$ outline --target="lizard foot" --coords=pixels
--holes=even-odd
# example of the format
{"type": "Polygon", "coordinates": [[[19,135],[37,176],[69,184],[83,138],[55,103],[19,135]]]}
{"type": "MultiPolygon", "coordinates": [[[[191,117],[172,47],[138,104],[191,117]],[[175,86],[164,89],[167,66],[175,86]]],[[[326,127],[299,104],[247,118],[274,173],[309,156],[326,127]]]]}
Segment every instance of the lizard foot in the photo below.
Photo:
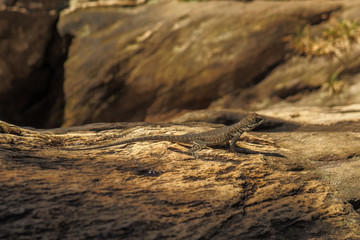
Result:
{"type": "Polygon", "coordinates": [[[196,153],[198,152],[192,149],[191,149],[187,152],[188,154],[189,155],[190,155],[194,157],[196,159],[200,158],[199,157],[198,153],[196,153]]]}

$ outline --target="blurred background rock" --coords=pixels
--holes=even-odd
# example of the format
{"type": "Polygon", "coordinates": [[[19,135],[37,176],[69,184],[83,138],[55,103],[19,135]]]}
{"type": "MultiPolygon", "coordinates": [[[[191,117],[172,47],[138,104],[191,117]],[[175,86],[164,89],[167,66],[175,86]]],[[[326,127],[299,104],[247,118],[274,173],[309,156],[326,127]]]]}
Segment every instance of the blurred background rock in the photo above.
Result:
{"type": "Polygon", "coordinates": [[[44,128],[79,125],[96,122],[139,121],[169,121],[191,110],[233,108],[242,110],[277,109],[287,106],[332,106],[356,104],[360,102],[360,14],[360,1],[170,1],[80,1],[31,1],[1,0],[0,8],[0,119],[16,124],[44,128]]]}

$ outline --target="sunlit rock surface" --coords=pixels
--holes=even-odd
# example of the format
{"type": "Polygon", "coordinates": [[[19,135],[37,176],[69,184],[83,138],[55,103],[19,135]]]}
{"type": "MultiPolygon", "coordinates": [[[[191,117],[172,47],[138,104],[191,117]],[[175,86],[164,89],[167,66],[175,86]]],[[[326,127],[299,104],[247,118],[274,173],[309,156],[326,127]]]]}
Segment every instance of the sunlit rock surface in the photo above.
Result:
{"type": "Polygon", "coordinates": [[[360,198],[358,184],[359,169],[360,109],[353,105],[353,111],[347,112],[343,109],[336,109],[342,113],[339,119],[332,109],[318,108],[316,115],[306,117],[306,109],[296,115],[286,109],[263,112],[267,119],[257,130],[244,135],[238,147],[253,151],[248,154],[233,154],[226,145],[201,150],[197,159],[187,153],[188,146],[167,142],[140,142],[92,150],[83,150],[96,146],[105,146],[120,139],[155,134],[179,134],[204,131],[223,126],[219,122],[233,123],[242,118],[245,113],[234,111],[212,111],[189,114],[173,124],[115,123],[89,125],[65,129],[38,130],[21,128],[0,121],[0,239],[32,239],[37,238],[60,239],[99,238],[116,239],[282,239],[359,239],[360,233],[359,202],[360,198]],[[331,119],[330,123],[318,122],[317,115],[331,119]],[[185,119],[197,120],[206,122],[189,122],[185,119]],[[292,119],[284,120],[291,115],[292,119]]]}

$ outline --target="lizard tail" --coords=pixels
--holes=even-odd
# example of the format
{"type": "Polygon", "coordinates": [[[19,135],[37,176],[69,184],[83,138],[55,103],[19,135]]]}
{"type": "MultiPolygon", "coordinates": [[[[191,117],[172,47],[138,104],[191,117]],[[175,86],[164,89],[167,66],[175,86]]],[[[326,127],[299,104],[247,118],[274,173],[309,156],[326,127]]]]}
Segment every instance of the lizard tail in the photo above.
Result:
{"type": "Polygon", "coordinates": [[[146,141],[150,141],[154,140],[161,141],[176,141],[181,140],[181,137],[175,136],[157,135],[153,136],[147,136],[135,138],[133,138],[109,144],[96,147],[85,148],[79,149],[64,149],[67,150],[72,151],[85,150],[89,150],[100,149],[109,147],[116,146],[128,143],[146,141]]]}
{"type": "Polygon", "coordinates": [[[77,150],[89,150],[100,149],[109,147],[116,146],[133,142],[150,141],[154,140],[163,141],[172,141],[173,139],[172,137],[168,136],[154,135],[156,136],[147,136],[135,138],[133,138],[109,144],[96,147],[87,148],[79,149],[74,149],[77,150]]]}

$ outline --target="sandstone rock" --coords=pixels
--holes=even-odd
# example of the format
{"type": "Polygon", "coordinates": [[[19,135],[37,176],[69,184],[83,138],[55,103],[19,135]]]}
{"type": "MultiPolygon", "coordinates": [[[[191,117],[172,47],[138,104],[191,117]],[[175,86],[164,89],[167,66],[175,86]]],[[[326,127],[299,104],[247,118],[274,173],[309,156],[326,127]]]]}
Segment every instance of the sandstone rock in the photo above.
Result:
{"type": "Polygon", "coordinates": [[[285,60],[285,56],[288,51],[283,37],[293,34],[307,24],[316,24],[327,19],[331,13],[339,10],[342,2],[253,2],[249,3],[239,2],[194,2],[163,1],[131,9],[109,8],[99,8],[79,9],[62,15],[58,25],[61,34],[75,36],[69,50],[69,57],[65,65],[66,71],[66,80],[64,84],[66,106],[64,126],[76,125],[93,122],[106,121],[137,121],[141,120],[156,121],[168,119],[181,113],[185,110],[207,108],[213,101],[225,96],[237,95],[244,88],[256,84],[270,71],[285,60]]]}
{"type": "Polygon", "coordinates": [[[243,89],[237,96],[225,96],[212,104],[211,108],[223,107],[232,108],[253,109],[264,109],[276,105],[286,107],[297,105],[304,106],[339,106],[360,103],[360,97],[358,93],[360,89],[359,73],[360,69],[360,18],[358,13],[360,10],[360,1],[343,1],[344,9],[334,14],[330,20],[314,25],[307,25],[308,31],[313,38],[307,38],[303,30],[299,30],[298,35],[288,37],[292,38],[296,38],[295,42],[302,38],[309,43],[314,42],[314,49],[319,49],[324,48],[333,49],[339,48],[337,56],[323,54],[315,55],[303,53],[301,56],[299,53],[289,57],[283,64],[277,67],[271,72],[258,84],[247,89],[243,89]],[[316,38],[323,38],[324,33],[332,31],[336,34],[340,34],[338,42],[342,41],[341,47],[328,43],[323,46],[316,44],[316,38]],[[345,41],[349,31],[344,27],[342,30],[339,26],[343,25],[346,20],[352,30],[356,31],[354,37],[350,36],[353,41],[345,41]]]}
{"type": "MultiPolygon", "coordinates": [[[[284,125],[274,124],[271,117],[263,129],[246,134],[239,146],[252,150],[251,154],[235,154],[230,152],[228,147],[216,147],[200,150],[198,160],[187,154],[187,147],[176,143],[164,142],[141,142],[93,150],[78,150],[95,146],[105,146],[123,137],[133,137],[152,134],[178,134],[203,131],[220,126],[202,123],[185,123],[184,117],[181,124],[149,124],[123,123],[93,124],[75,128],[46,130],[26,129],[0,122],[0,221],[0,239],[28,238],[71,239],[85,238],[126,239],[288,239],[360,239],[360,214],[354,210],[359,209],[358,175],[360,128],[360,111],[355,111],[354,105],[351,113],[342,108],[342,118],[335,122],[332,109],[317,109],[318,115],[332,120],[322,124],[310,117],[304,123],[306,108],[292,119],[299,127],[289,129],[284,120],[278,119],[284,125]],[[352,122],[343,122],[342,119],[352,119],[352,122]]],[[[219,119],[236,118],[236,112],[232,111],[221,118],[219,111],[214,114],[219,119]]],[[[269,116],[279,117],[278,110],[265,112],[269,116]]],[[[283,117],[293,114],[282,109],[283,117]]],[[[203,112],[199,116],[203,117],[207,114],[203,112]]],[[[213,116],[209,111],[206,116],[213,116]]]]}
{"type": "Polygon", "coordinates": [[[220,108],[262,109],[272,106],[310,105],[325,106],[354,104],[360,101],[359,65],[360,45],[355,43],[344,59],[332,60],[327,56],[300,56],[292,51],[286,39],[299,35],[304,26],[319,35],[323,29],[337,21],[346,20],[359,21],[360,1],[299,1],[197,2],[162,1],[136,6],[145,2],[112,0],[100,1],[70,1],[69,8],[63,10],[59,28],[65,38],[61,40],[55,28],[58,11],[68,5],[67,1],[49,1],[1,0],[0,5],[0,36],[0,118],[15,124],[46,128],[63,125],[67,126],[100,121],[140,120],[155,121],[169,120],[193,109],[220,108]],[[65,56],[64,41],[74,37],[66,67],[65,100],[63,89],[63,63],[65,56]],[[331,80],[337,70],[341,69],[332,87],[331,80]],[[134,8],[118,8],[130,5],[134,8]]]}
{"type": "Polygon", "coordinates": [[[132,7],[143,4],[147,1],[145,0],[70,0],[69,3],[69,7],[63,12],[67,14],[78,9],[87,8],[93,8],[114,7],[132,7]]]}
{"type": "Polygon", "coordinates": [[[46,11],[53,10],[60,10],[68,6],[68,0],[54,0],[50,1],[46,0],[35,0],[31,1],[25,0],[0,0],[0,9],[2,6],[6,6],[6,8],[10,8],[14,10],[17,9],[21,11],[28,10],[34,11],[38,10],[41,11],[48,10],[46,11]]]}
{"type": "Polygon", "coordinates": [[[59,126],[62,121],[62,117],[64,100],[62,87],[63,81],[63,63],[65,55],[62,42],[56,31],[56,24],[58,17],[55,6],[60,8],[63,1],[38,1],[5,1],[4,5],[0,5],[0,82],[0,119],[9,121],[17,124],[41,127],[52,127],[59,126]]]}

